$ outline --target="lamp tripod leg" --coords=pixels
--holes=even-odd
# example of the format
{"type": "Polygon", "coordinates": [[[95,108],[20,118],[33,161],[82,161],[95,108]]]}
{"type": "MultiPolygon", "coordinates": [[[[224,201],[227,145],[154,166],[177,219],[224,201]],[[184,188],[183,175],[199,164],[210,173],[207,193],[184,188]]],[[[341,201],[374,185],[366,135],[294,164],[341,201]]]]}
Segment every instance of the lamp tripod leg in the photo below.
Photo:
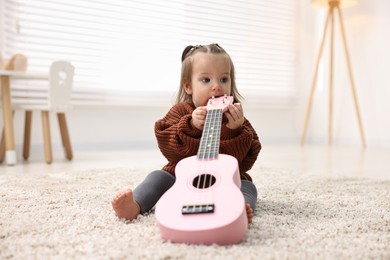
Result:
{"type": "Polygon", "coordinates": [[[331,22],[330,45],[330,57],[329,78],[329,109],[328,114],[329,112],[328,119],[328,144],[332,144],[333,136],[333,95],[334,91],[333,84],[333,73],[334,53],[334,7],[330,5],[330,11],[331,17],[330,24],[331,22]]]}
{"type": "Polygon", "coordinates": [[[354,102],[355,110],[357,116],[359,127],[361,139],[363,147],[364,149],[366,146],[366,142],[364,133],[363,128],[361,116],[359,108],[355,85],[352,73],[352,69],[350,59],[349,53],[347,45],[344,26],[342,13],[340,8],[341,7],[337,6],[336,7],[338,11],[339,18],[343,44],[345,52],[347,64],[349,75],[351,85],[351,89],[353,97],[354,102]]]}
{"type": "Polygon", "coordinates": [[[305,145],[304,144],[308,126],[314,95],[317,80],[318,74],[319,65],[320,61],[323,51],[326,38],[326,35],[329,22],[329,19],[331,15],[331,11],[329,8],[325,23],[321,42],[315,67],[315,70],[311,86],[308,103],[307,106],[305,116],[303,129],[301,137],[301,146],[305,145]]]}

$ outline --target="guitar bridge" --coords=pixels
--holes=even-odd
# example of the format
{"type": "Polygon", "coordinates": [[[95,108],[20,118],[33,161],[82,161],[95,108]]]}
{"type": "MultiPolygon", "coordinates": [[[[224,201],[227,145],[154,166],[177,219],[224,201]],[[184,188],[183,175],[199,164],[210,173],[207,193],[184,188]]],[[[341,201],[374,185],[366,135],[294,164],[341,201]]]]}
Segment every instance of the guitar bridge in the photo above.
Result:
{"type": "Polygon", "coordinates": [[[182,213],[183,215],[194,214],[214,213],[215,205],[213,204],[201,204],[199,205],[184,205],[182,208],[182,213]]]}

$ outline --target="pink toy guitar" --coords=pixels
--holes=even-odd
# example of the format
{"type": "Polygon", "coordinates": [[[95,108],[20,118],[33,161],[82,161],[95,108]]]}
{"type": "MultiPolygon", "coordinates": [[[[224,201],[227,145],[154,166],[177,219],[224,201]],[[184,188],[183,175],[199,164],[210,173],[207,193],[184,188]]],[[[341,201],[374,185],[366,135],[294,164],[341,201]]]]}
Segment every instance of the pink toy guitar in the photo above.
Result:
{"type": "Polygon", "coordinates": [[[223,111],[227,109],[228,105],[233,103],[233,97],[210,98],[207,108],[207,115],[197,155],[183,159],[176,165],[176,182],[160,199],[156,205],[155,214],[162,238],[172,242],[196,244],[214,244],[227,245],[241,242],[248,228],[248,222],[245,207],[245,202],[240,189],[241,184],[237,160],[231,156],[219,153],[220,135],[223,111]]]}

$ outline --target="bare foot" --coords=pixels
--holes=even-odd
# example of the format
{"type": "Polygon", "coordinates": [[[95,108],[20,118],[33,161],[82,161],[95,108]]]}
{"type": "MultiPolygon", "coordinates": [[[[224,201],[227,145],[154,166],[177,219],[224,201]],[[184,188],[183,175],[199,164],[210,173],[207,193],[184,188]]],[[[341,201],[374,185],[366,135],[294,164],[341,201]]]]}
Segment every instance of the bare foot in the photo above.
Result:
{"type": "Polygon", "coordinates": [[[253,211],[251,207],[250,208],[250,204],[246,203],[246,209],[248,221],[248,223],[252,223],[253,215],[253,211]]]}
{"type": "Polygon", "coordinates": [[[134,201],[133,196],[132,190],[128,189],[118,193],[112,200],[112,206],[116,214],[119,218],[122,218],[128,220],[132,220],[137,218],[137,217],[140,213],[140,207],[138,203],[134,201]]]}

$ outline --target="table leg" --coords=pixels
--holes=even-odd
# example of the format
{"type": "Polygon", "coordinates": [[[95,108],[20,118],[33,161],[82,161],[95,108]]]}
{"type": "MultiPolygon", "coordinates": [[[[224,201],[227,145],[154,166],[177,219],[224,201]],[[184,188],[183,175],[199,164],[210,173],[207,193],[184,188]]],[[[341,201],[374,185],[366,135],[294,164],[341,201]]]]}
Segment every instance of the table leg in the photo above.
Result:
{"type": "Polygon", "coordinates": [[[16,165],[16,154],[14,137],[13,120],[11,102],[10,84],[10,80],[8,76],[0,76],[1,80],[2,100],[3,110],[4,132],[5,137],[6,159],[6,165],[16,165]]]}

